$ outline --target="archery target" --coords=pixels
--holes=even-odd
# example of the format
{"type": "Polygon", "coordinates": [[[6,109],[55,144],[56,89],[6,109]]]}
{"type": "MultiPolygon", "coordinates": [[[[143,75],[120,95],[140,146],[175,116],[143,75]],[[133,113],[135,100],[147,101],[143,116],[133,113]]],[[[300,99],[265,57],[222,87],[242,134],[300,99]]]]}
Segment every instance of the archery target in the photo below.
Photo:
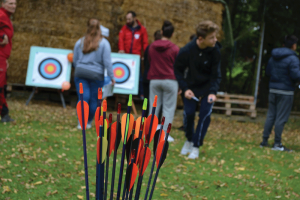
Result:
{"type": "Polygon", "coordinates": [[[113,71],[116,83],[120,84],[126,82],[130,77],[130,71],[129,67],[125,64],[121,62],[116,62],[114,63],[113,64],[113,71]]]}
{"type": "Polygon", "coordinates": [[[27,85],[61,89],[63,81],[70,81],[70,76],[71,66],[67,58],[68,51],[62,53],[58,50],[54,49],[51,49],[52,53],[45,52],[44,48],[40,48],[41,50],[34,53],[32,57],[33,63],[29,65],[31,68],[27,74],[32,74],[30,78],[26,79],[27,85]],[[57,51],[57,53],[53,52],[57,51]]]}
{"type": "Polygon", "coordinates": [[[127,89],[131,90],[135,88],[136,73],[136,69],[140,67],[135,65],[137,65],[137,63],[136,59],[127,58],[119,57],[112,57],[112,63],[113,72],[116,83],[115,87],[118,88],[123,89],[127,89]]]}
{"type": "Polygon", "coordinates": [[[41,63],[39,65],[39,71],[40,75],[46,79],[51,80],[55,79],[55,78],[59,77],[62,72],[62,66],[60,62],[57,59],[53,58],[46,58],[45,60],[41,61],[41,63]]]}

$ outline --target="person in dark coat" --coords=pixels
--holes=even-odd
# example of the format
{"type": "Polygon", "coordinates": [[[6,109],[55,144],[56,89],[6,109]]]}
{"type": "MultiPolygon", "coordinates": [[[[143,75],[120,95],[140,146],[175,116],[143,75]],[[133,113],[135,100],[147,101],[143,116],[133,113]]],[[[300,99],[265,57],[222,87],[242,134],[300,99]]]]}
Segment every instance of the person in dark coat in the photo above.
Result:
{"type": "Polygon", "coordinates": [[[211,21],[203,21],[198,26],[196,30],[196,37],[180,50],[174,65],[175,75],[182,91],[184,95],[184,110],[185,120],[184,127],[187,140],[181,150],[181,154],[184,155],[189,154],[188,158],[195,159],[199,157],[199,147],[203,145],[204,138],[210,123],[210,116],[212,111],[213,103],[216,99],[216,95],[220,85],[221,79],[220,61],[221,57],[220,50],[221,46],[217,41],[216,35],[217,35],[219,27],[211,21]],[[198,124],[196,130],[194,130],[194,121],[197,103],[197,101],[201,96],[201,104],[198,124]]]}
{"type": "Polygon", "coordinates": [[[283,47],[273,49],[272,54],[267,66],[266,73],[270,77],[269,88],[269,106],[266,120],[263,133],[263,140],[260,145],[262,147],[268,146],[268,141],[271,131],[274,125],[275,137],[275,141],[272,150],[287,151],[291,150],[282,145],[281,141],[282,137],[283,128],[289,117],[292,107],[295,87],[296,83],[300,81],[300,72],[298,55],[296,53],[298,38],[295,36],[291,35],[287,37],[286,35],[283,47]]]}

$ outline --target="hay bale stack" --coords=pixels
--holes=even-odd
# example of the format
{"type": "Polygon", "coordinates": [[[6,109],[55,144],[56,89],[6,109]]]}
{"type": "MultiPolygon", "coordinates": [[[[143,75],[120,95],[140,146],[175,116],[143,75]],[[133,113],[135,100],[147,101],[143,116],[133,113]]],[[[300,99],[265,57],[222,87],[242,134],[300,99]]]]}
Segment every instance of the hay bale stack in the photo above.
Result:
{"type": "Polygon", "coordinates": [[[34,0],[19,0],[17,10],[12,19],[14,25],[15,33],[13,40],[13,48],[10,60],[9,58],[10,67],[8,71],[8,82],[25,84],[30,47],[33,46],[39,46],[68,49],[73,49],[75,42],[85,34],[87,20],[92,17],[100,19],[102,25],[110,29],[110,40],[113,51],[117,51],[118,33],[120,29],[125,23],[125,15],[128,10],[134,10],[138,14],[138,18],[147,29],[149,37],[149,42],[153,41],[152,33],[161,28],[163,20],[167,19],[174,23],[175,27],[175,32],[172,41],[182,48],[189,40],[189,36],[195,32],[196,25],[202,20],[210,19],[221,26],[222,20],[223,4],[202,0],[167,0],[163,1],[159,0],[70,0],[42,0],[38,1],[34,0]]]}

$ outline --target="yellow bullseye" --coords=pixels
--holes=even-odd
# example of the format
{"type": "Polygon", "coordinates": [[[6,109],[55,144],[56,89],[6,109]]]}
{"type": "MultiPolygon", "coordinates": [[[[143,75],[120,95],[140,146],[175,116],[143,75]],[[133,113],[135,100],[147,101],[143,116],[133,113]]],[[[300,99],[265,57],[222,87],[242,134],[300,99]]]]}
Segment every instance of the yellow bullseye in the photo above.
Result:
{"type": "Polygon", "coordinates": [[[122,74],[122,70],[116,70],[116,76],[121,76],[122,74]]]}
{"type": "Polygon", "coordinates": [[[50,65],[47,67],[47,71],[51,73],[52,72],[54,71],[54,66],[50,65]]]}

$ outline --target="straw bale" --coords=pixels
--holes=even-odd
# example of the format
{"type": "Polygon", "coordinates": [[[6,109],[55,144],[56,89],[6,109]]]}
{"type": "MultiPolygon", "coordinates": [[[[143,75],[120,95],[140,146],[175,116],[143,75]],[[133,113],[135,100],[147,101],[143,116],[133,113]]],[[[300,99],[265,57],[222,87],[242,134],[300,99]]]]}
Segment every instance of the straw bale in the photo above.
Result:
{"type": "MultiPolygon", "coordinates": [[[[25,0],[18,0],[18,5],[17,10],[12,19],[14,25],[15,33],[13,40],[13,47],[11,56],[9,60],[10,66],[8,73],[8,82],[25,84],[29,53],[31,46],[39,46],[68,49],[73,49],[75,42],[85,34],[87,20],[92,17],[98,18],[104,26],[110,29],[110,35],[109,39],[113,51],[117,51],[118,33],[120,29],[125,23],[125,15],[127,11],[132,10],[136,12],[141,23],[146,27],[149,37],[149,42],[153,42],[153,33],[157,30],[161,28],[163,21],[167,19],[174,23],[175,31],[172,41],[180,47],[184,46],[189,40],[190,35],[194,33],[196,25],[203,20],[209,19],[221,26],[222,20],[223,5],[220,3],[216,3],[205,0],[102,0],[25,0]]],[[[220,32],[219,39],[224,33],[220,32]]]]}

